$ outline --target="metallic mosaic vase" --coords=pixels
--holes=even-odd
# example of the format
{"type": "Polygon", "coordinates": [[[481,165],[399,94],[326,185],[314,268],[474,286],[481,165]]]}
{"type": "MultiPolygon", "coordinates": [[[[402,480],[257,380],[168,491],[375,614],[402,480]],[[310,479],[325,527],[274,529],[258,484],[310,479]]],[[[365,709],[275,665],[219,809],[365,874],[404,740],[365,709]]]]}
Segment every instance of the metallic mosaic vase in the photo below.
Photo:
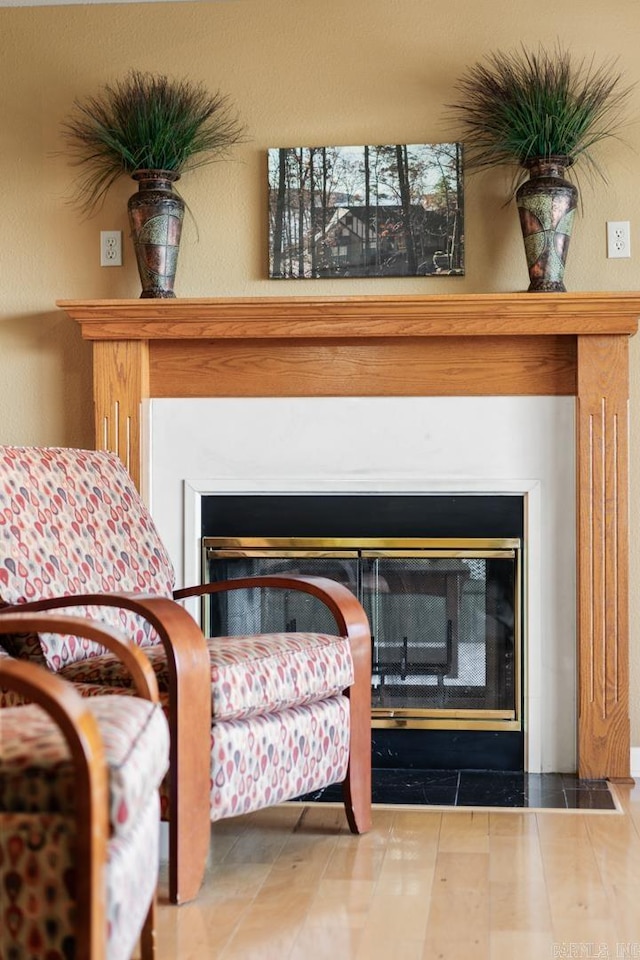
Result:
{"type": "Polygon", "coordinates": [[[563,281],[565,266],[577,203],[578,189],[564,178],[564,170],[572,161],[566,157],[551,157],[531,161],[528,166],[531,176],[517,190],[516,197],[525,248],[530,280],[528,292],[565,292],[566,288],[563,281]]]}
{"type": "Polygon", "coordinates": [[[174,285],[185,205],[183,199],[173,191],[172,183],[180,177],[173,171],[139,170],[131,176],[139,183],[138,192],[131,196],[128,202],[129,219],[142,287],[141,298],[175,298],[174,285]]]}

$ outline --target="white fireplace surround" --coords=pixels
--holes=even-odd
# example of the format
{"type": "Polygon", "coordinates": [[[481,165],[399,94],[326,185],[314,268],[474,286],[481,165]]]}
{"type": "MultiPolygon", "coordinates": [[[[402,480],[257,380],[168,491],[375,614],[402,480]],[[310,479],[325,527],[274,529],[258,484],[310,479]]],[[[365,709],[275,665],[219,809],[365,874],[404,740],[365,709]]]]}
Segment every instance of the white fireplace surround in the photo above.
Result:
{"type": "Polygon", "coordinates": [[[523,494],[525,510],[525,768],[530,772],[574,772],[576,768],[576,617],[575,402],[573,397],[360,397],[151,399],[144,404],[146,447],[143,459],[143,489],[182,584],[200,580],[200,502],[203,495],[215,493],[414,493],[523,494]]]}

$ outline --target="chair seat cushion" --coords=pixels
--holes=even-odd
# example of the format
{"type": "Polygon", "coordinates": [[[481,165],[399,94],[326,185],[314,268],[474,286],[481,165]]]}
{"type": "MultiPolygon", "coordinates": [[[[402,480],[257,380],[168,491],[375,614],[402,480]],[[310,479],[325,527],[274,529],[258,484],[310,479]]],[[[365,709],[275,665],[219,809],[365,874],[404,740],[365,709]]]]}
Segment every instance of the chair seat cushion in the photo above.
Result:
{"type": "MultiPolygon", "coordinates": [[[[353,665],[349,642],[346,638],[323,634],[301,632],[266,634],[255,636],[220,637],[207,639],[211,667],[212,707],[214,721],[246,718],[308,704],[340,694],[353,683],[353,665]]],[[[130,685],[131,681],[121,662],[110,654],[70,664],[59,671],[59,675],[71,682],[116,687],[130,685]]],[[[168,692],[168,671],[163,646],[145,647],[145,653],[152,662],[161,692],[168,692]]]]}
{"type": "MultiPolygon", "coordinates": [[[[132,696],[89,697],[85,704],[95,717],[102,737],[109,774],[109,816],[112,836],[126,831],[127,825],[147,803],[151,794],[157,790],[168,767],[169,757],[169,739],[168,726],[160,705],[132,696]]],[[[34,704],[3,709],[0,718],[2,733],[0,744],[0,811],[34,813],[69,813],[75,809],[75,780],[73,763],[65,740],[46,712],[34,704]]]]}
{"type": "Polygon", "coordinates": [[[353,665],[349,642],[346,638],[314,633],[280,633],[258,636],[244,636],[225,638],[222,643],[216,638],[208,640],[212,670],[212,690],[214,720],[243,719],[258,714],[278,712],[296,706],[302,706],[340,694],[353,683],[353,665]]]}

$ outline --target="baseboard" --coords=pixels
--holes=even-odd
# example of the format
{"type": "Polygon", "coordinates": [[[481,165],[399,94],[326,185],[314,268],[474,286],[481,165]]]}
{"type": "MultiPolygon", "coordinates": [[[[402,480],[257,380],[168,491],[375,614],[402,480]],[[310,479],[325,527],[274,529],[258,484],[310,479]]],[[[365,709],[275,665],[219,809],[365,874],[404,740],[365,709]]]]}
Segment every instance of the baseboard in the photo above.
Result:
{"type": "Polygon", "coordinates": [[[640,747],[631,747],[631,762],[630,766],[631,770],[631,776],[639,780],[640,780],[640,747]]]}

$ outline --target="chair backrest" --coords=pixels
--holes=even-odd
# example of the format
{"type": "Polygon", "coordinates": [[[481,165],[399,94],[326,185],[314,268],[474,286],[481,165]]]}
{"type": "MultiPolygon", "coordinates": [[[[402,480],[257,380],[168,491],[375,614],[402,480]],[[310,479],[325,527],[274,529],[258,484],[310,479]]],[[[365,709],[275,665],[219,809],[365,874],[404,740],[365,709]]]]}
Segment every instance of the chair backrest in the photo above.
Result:
{"type": "MultiPolygon", "coordinates": [[[[138,592],[171,597],[174,584],[174,571],[151,516],[119,458],[109,452],[72,449],[0,446],[0,606],[63,595],[93,593],[138,592]]],[[[86,640],[41,634],[36,639],[32,636],[13,637],[5,644],[12,655],[43,660],[54,671],[67,663],[102,653],[102,648],[86,640]]],[[[73,613],[98,618],[121,629],[141,647],[157,641],[154,632],[134,614],[117,608],[74,608],[73,613]]]]}

